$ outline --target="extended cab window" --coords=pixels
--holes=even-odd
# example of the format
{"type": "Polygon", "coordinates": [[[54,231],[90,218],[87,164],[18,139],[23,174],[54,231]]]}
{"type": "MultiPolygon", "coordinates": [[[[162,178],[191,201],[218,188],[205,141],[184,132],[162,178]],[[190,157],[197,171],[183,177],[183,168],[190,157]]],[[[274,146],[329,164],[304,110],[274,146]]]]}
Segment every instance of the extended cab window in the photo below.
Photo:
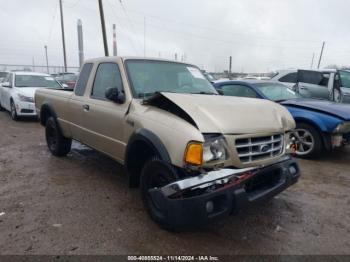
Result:
{"type": "Polygon", "coordinates": [[[231,96],[243,97],[247,97],[256,98],[257,96],[255,91],[248,87],[243,85],[238,85],[234,84],[236,85],[225,85],[220,88],[220,89],[224,95],[231,96]]]}
{"type": "Polygon", "coordinates": [[[74,91],[75,89],[75,95],[79,96],[83,96],[85,91],[86,86],[91,72],[93,65],[92,63],[86,63],[83,67],[81,71],[76,85],[74,91]]]}
{"type": "Polygon", "coordinates": [[[113,63],[101,63],[98,67],[95,78],[91,95],[94,98],[102,99],[106,99],[105,95],[106,89],[111,88],[117,88],[120,92],[123,90],[122,81],[119,68],[117,64],[113,63]]]}

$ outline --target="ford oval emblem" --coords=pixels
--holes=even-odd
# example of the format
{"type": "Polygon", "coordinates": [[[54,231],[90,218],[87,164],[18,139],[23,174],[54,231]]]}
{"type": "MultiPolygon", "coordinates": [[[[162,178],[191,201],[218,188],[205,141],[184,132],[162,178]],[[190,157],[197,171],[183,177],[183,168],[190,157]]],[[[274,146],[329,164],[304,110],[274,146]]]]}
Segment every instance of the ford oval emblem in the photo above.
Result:
{"type": "Polygon", "coordinates": [[[260,148],[260,152],[265,153],[269,151],[270,150],[270,146],[267,144],[263,145],[261,145],[260,148]]]}

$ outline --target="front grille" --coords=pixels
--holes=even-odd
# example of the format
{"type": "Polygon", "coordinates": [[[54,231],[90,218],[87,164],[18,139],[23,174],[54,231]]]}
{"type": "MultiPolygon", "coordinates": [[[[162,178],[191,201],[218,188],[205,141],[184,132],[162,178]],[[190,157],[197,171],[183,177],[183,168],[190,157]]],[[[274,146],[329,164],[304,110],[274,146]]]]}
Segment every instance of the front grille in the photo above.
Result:
{"type": "Polygon", "coordinates": [[[239,158],[242,163],[247,163],[270,158],[275,157],[282,154],[283,148],[283,143],[284,139],[283,134],[275,134],[277,135],[258,137],[242,138],[236,139],[236,144],[235,142],[237,153],[238,151],[239,158]]]}
{"type": "Polygon", "coordinates": [[[33,113],[34,111],[35,110],[25,109],[21,109],[21,113],[33,113]]]}

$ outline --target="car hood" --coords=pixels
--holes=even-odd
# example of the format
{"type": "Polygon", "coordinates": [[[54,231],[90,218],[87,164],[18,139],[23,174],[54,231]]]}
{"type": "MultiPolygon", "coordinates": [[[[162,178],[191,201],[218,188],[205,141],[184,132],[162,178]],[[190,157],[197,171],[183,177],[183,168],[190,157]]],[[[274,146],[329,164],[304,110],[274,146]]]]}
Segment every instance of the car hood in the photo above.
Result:
{"type": "Polygon", "coordinates": [[[281,103],[283,105],[287,106],[291,106],[300,108],[307,109],[324,113],[330,115],[338,117],[344,120],[349,121],[350,119],[350,105],[348,104],[342,104],[324,100],[308,99],[293,99],[291,100],[287,100],[281,103]]]}
{"type": "Polygon", "coordinates": [[[262,133],[271,132],[284,132],[292,129],[296,126],[294,120],[287,109],[271,101],[259,99],[231,97],[229,96],[211,95],[189,94],[169,93],[161,92],[156,100],[162,97],[167,99],[176,105],[189,115],[202,133],[242,134],[262,133]]]}
{"type": "Polygon", "coordinates": [[[18,94],[19,94],[29,97],[34,98],[35,91],[39,88],[37,87],[26,87],[24,88],[18,88],[17,91],[18,89],[18,94]]]}

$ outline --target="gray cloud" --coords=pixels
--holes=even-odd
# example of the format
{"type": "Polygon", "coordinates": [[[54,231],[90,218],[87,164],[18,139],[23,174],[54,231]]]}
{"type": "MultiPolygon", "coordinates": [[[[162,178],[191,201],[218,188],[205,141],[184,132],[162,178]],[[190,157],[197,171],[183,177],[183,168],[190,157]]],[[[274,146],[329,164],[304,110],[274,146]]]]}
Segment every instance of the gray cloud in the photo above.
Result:
{"type": "MultiPolygon", "coordinates": [[[[222,0],[218,1],[188,0],[122,0],[123,5],[117,0],[103,0],[105,11],[110,52],[112,51],[112,23],[117,25],[118,50],[120,55],[144,55],[144,40],[146,44],[146,55],[173,59],[176,52],[179,58],[185,54],[187,61],[194,63],[207,70],[222,70],[227,68],[229,55],[233,56],[233,70],[251,72],[293,67],[309,67],[313,52],[318,59],[322,41],[326,41],[325,55],[322,65],[333,64],[348,65],[350,56],[348,28],[350,18],[348,14],[350,2],[346,0],[250,0],[238,1],[222,0]]],[[[0,63],[32,64],[33,56],[36,64],[45,64],[44,55],[44,45],[48,45],[50,65],[63,65],[58,0],[36,0],[28,1],[14,0],[10,1],[0,0],[1,39],[0,44],[0,63]]],[[[62,2],[64,8],[68,65],[78,66],[77,36],[76,28],[77,18],[83,19],[85,58],[103,56],[103,49],[97,0],[66,0],[62,2]]]]}

